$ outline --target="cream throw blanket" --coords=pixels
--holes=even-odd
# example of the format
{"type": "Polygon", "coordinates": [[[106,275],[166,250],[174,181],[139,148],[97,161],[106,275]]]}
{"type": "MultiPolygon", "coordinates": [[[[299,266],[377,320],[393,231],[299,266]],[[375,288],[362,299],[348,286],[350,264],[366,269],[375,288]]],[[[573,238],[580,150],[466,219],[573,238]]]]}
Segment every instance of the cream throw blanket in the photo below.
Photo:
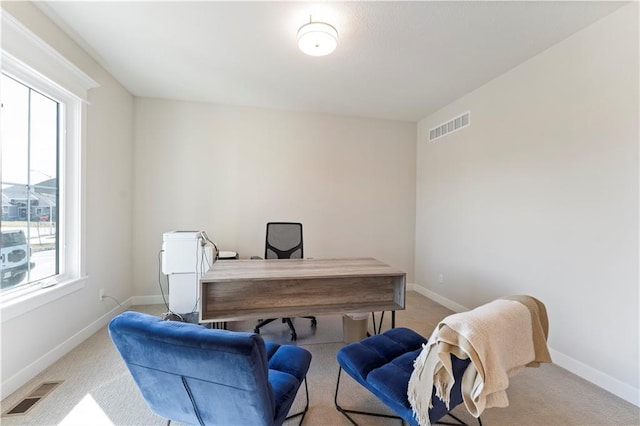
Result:
{"type": "Polygon", "coordinates": [[[461,389],[466,408],[474,417],[478,418],[486,407],[505,407],[509,404],[506,392],[509,377],[525,366],[537,366],[542,362],[551,362],[546,340],[548,336],[548,321],[545,307],[541,302],[531,296],[513,296],[499,299],[470,311],[449,316],[439,323],[418,357],[414,362],[414,370],[409,381],[408,397],[419,425],[429,425],[428,409],[432,406],[431,398],[434,385],[437,395],[448,407],[450,391],[455,381],[453,374],[450,354],[455,355],[459,358],[472,360],[462,377],[461,389]]]}

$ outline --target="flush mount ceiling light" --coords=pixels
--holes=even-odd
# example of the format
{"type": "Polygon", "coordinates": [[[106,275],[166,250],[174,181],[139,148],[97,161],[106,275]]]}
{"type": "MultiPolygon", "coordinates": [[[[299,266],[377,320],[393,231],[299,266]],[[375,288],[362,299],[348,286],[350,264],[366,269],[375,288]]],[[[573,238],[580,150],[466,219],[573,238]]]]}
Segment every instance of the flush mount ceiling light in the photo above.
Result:
{"type": "Polygon", "coordinates": [[[310,16],[310,22],[300,27],[297,34],[298,47],[306,54],[313,56],[324,56],[329,54],[334,51],[337,46],[338,34],[337,30],[330,24],[323,22],[313,22],[310,16]]]}

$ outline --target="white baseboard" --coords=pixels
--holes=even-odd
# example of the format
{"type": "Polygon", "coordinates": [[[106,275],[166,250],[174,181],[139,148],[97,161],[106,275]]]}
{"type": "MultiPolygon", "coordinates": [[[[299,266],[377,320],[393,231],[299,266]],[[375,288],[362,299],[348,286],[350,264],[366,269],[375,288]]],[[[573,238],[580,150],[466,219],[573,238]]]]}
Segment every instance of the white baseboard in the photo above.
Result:
{"type": "MultiPolygon", "coordinates": [[[[161,295],[153,296],[136,296],[127,300],[120,306],[114,308],[80,331],[11,377],[2,382],[0,398],[4,399],[69,352],[108,323],[113,317],[123,310],[133,305],[139,305],[160,304],[164,303],[161,295]]],[[[551,354],[555,364],[623,399],[635,405],[640,407],[640,389],[635,388],[558,351],[550,348],[551,354]]],[[[417,284],[408,284],[407,289],[418,293],[456,312],[462,312],[469,309],[451,300],[441,296],[417,284]]]]}
{"type": "Polygon", "coordinates": [[[553,363],[590,382],[636,406],[640,407],[640,389],[634,387],[610,376],[581,362],[570,357],[550,347],[550,351],[553,361],[553,363]]]}
{"type": "MultiPolygon", "coordinates": [[[[568,356],[550,347],[550,351],[554,364],[559,366],[628,402],[640,407],[640,389],[635,388],[598,370],[568,356]]],[[[467,308],[436,293],[416,284],[412,284],[410,289],[456,312],[465,312],[467,308]]]]}
{"type": "Polygon", "coordinates": [[[124,310],[131,306],[131,299],[122,303],[122,306],[117,306],[109,311],[71,337],[24,368],[9,378],[3,381],[1,385],[0,398],[3,399],[10,395],[76,347],[107,324],[111,319],[124,310]]]}
{"type": "Polygon", "coordinates": [[[418,293],[436,302],[457,313],[462,312],[469,310],[470,309],[440,295],[417,284],[413,284],[412,289],[418,293]]]}

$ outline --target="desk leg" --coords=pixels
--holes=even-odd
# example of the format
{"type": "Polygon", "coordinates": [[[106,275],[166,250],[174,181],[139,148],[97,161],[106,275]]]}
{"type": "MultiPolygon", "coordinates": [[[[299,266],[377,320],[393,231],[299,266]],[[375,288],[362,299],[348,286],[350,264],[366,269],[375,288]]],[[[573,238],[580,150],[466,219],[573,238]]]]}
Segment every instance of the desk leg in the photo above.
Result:
{"type": "Polygon", "coordinates": [[[372,318],[373,328],[374,334],[380,334],[384,318],[385,310],[381,312],[380,320],[379,324],[376,323],[375,312],[371,312],[372,318]]]}
{"type": "MultiPolygon", "coordinates": [[[[384,318],[385,311],[382,311],[380,320],[379,324],[376,324],[375,313],[376,312],[371,312],[373,325],[374,334],[380,334],[384,318]]],[[[395,328],[395,319],[396,313],[394,309],[392,312],[391,310],[391,328],[395,328]]]]}

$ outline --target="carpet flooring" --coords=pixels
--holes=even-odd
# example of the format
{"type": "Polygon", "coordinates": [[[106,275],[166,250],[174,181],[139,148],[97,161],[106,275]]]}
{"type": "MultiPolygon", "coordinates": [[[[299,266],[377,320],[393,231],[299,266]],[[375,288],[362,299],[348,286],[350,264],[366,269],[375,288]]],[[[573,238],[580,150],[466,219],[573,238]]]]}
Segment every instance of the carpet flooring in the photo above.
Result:
{"type": "MultiPolygon", "coordinates": [[[[148,409],[120,357],[111,343],[105,326],[103,328],[1,403],[1,412],[4,413],[43,382],[61,380],[61,384],[24,415],[1,417],[0,422],[3,426],[22,425],[166,425],[166,420],[156,416],[148,409]]],[[[510,402],[509,407],[488,409],[482,414],[483,425],[640,425],[640,409],[555,365],[551,364],[536,368],[528,368],[512,378],[507,392],[510,402]]],[[[346,425],[350,424],[334,407],[333,399],[338,369],[335,353],[342,345],[342,320],[340,316],[319,316],[317,329],[311,328],[309,320],[297,317],[295,324],[298,334],[297,344],[309,350],[313,357],[308,376],[310,408],[304,421],[305,425],[346,425]]],[[[453,312],[414,292],[407,292],[407,310],[397,312],[397,326],[407,326],[428,337],[438,321],[453,312]]],[[[372,411],[389,412],[383,404],[347,376],[343,376],[340,402],[343,407],[372,411]]],[[[290,336],[286,325],[276,320],[261,331],[264,339],[288,344],[290,336]]],[[[397,420],[359,416],[361,425],[401,425],[397,420]]],[[[163,305],[134,306],[130,309],[157,315],[163,314],[163,305]]],[[[252,331],[256,322],[229,323],[230,329],[252,331]]],[[[477,424],[461,405],[454,410],[455,415],[472,424],[477,424]]],[[[302,407],[304,392],[302,388],[291,412],[302,407]]],[[[388,315],[382,330],[389,328],[388,315]]],[[[298,424],[296,419],[286,424],[298,424]]]]}

